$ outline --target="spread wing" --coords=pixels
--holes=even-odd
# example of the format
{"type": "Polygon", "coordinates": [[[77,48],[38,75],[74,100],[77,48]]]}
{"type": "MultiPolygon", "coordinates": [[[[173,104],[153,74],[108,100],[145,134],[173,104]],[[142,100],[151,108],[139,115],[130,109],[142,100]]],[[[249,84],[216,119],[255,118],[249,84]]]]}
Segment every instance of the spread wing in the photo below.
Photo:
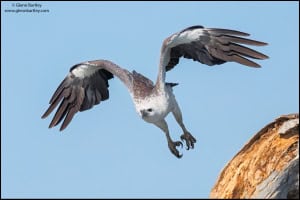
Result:
{"type": "Polygon", "coordinates": [[[160,67],[164,67],[166,71],[171,70],[179,61],[180,57],[191,59],[210,66],[222,64],[226,62],[236,62],[251,67],[260,67],[260,65],[249,59],[267,59],[268,56],[242,45],[246,45],[263,46],[268,44],[266,43],[244,38],[245,36],[249,36],[249,34],[242,32],[233,30],[213,28],[205,28],[202,26],[192,26],[172,35],[164,40],[162,47],[160,67]]]}
{"type": "Polygon", "coordinates": [[[132,91],[132,74],[126,70],[109,61],[103,60],[97,60],[93,61],[90,61],[78,64],[73,66],[68,74],[58,87],[54,93],[49,103],[50,105],[46,112],[42,116],[42,118],[46,118],[57,106],[60,102],[60,104],[49,126],[49,128],[53,127],[57,125],[63,120],[60,130],[65,129],[71,121],[75,114],[79,111],[84,111],[89,109],[103,101],[109,99],[109,93],[108,86],[109,88],[108,80],[116,76],[126,85],[130,92],[132,91]]]}

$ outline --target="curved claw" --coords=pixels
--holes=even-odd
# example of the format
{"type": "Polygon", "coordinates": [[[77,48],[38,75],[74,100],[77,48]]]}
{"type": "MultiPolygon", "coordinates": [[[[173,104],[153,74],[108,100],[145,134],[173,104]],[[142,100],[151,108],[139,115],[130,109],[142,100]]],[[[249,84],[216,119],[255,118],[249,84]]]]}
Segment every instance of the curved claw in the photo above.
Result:
{"type": "Polygon", "coordinates": [[[183,134],[182,134],[180,138],[181,138],[182,141],[185,140],[187,148],[185,149],[189,150],[191,147],[193,150],[194,146],[194,143],[196,143],[196,139],[188,132],[187,132],[183,134]]]}
{"type": "Polygon", "coordinates": [[[186,147],[187,145],[186,150],[189,150],[189,145],[187,139],[186,141],[184,137],[184,135],[181,135],[180,139],[182,139],[180,140],[184,142],[184,139],[186,143],[186,147]]]}
{"type": "Polygon", "coordinates": [[[182,149],[183,145],[182,142],[178,141],[174,141],[176,142],[169,142],[169,143],[168,145],[170,150],[177,158],[181,158],[182,156],[176,148],[177,146],[181,146],[182,149]]]}
{"type": "Polygon", "coordinates": [[[180,154],[176,157],[179,158],[180,158],[184,155],[180,154]]]}
{"type": "Polygon", "coordinates": [[[183,147],[183,143],[179,141],[177,141],[173,143],[177,146],[181,146],[181,149],[183,147]]]}

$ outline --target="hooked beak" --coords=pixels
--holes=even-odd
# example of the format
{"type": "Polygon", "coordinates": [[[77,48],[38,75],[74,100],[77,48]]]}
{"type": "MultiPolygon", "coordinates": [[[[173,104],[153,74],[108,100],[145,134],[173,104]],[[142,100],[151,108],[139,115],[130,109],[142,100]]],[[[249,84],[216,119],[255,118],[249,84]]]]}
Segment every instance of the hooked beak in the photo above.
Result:
{"type": "Polygon", "coordinates": [[[143,109],[144,110],[140,110],[140,111],[142,118],[146,117],[148,115],[147,111],[143,109]]]}

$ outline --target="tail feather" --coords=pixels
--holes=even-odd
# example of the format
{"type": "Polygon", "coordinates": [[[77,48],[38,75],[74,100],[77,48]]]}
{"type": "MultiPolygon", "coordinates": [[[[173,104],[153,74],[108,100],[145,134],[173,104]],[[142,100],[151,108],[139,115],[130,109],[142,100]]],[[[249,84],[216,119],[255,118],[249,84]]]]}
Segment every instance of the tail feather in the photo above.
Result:
{"type": "Polygon", "coordinates": [[[166,85],[169,86],[173,87],[179,85],[179,83],[170,83],[166,82],[166,85]]]}

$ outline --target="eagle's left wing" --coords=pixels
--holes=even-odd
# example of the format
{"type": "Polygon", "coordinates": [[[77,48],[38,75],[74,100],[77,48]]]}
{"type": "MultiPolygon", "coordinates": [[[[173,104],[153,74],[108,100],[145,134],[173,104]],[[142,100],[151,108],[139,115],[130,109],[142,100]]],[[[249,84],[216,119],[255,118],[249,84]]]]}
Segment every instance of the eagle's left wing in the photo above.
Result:
{"type": "Polygon", "coordinates": [[[228,29],[210,28],[205,28],[202,26],[192,26],[174,34],[164,40],[161,51],[160,67],[164,67],[164,72],[172,69],[179,61],[180,57],[182,57],[194,60],[210,66],[215,65],[222,64],[226,62],[236,62],[251,67],[260,67],[260,65],[248,59],[248,58],[257,59],[267,59],[268,56],[254,50],[241,45],[240,44],[259,46],[267,45],[267,43],[262,42],[241,37],[239,36],[249,36],[249,34],[242,32],[228,29]]]}

